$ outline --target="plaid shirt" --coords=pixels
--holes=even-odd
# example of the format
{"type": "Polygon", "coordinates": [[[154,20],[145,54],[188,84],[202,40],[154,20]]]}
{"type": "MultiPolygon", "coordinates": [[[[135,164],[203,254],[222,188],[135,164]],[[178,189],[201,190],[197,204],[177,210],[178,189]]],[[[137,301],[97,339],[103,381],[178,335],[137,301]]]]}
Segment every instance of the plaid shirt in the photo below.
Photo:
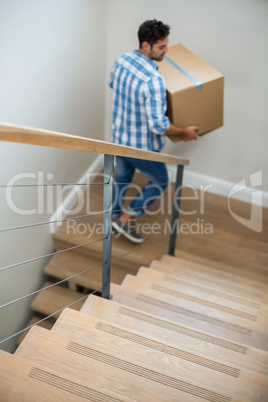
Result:
{"type": "Polygon", "coordinates": [[[147,150],[159,151],[163,148],[165,140],[165,133],[169,127],[169,119],[165,116],[166,110],[166,92],[164,80],[158,71],[156,63],[146,56],[134,50],[134,52],[120,56],[115,62],[112,69],[109,85],[113,90],[113,115],[112,142],[124,145],[147,150]]]}

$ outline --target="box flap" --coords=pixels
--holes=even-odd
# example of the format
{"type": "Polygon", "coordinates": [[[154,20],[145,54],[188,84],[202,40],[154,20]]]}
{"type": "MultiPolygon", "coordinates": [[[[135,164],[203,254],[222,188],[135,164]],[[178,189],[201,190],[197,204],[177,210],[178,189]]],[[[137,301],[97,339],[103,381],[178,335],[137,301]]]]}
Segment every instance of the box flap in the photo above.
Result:
{"type": "MultiPolygon", "coordinates": [[[[180,44],[169,47],[168,57],[199,80],[204,84],[224,76],[220,73],[212,67],[182,45],[180,44]]],[[[167,89],[170,93],[174,93],[178,91],[184,90],[195,86],[195,84],[184,75],[171,65],[164,59],[163,61],[159,63],[159,71],[163,76],[165,80],[167,89]]]]}

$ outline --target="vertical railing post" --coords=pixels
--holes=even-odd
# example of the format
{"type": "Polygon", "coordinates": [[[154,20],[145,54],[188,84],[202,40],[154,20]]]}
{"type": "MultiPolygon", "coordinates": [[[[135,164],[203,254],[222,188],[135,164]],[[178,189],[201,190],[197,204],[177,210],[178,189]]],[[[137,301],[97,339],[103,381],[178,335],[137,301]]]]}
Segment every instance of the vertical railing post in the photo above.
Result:
{"type": "Polygon", "coordinates": [[[110,282],[111,260],[111,242],[112,238],[111,233],[112,211],[113,197],[113,185],[114,163],[114,155],[108,155],[104,154],[104,181],[108,183],[104,183],[103,194],[103,211],[108,211],[103,213],[103,246],[102,269],[102,297],[110,300],[110,282]]]}
{"type": "Polygon", "coordinates": [[[179,219],[180,206],[181,196],[182,183],[184,166],[182,165],[178,165],[177,168],[176,181],[174,193],[173,206],[171,225],[171,230],[169,248],[168,254],[172,256],[176,255],[175,254],[175,248],[176,242],[177,230],[179,219]]]}

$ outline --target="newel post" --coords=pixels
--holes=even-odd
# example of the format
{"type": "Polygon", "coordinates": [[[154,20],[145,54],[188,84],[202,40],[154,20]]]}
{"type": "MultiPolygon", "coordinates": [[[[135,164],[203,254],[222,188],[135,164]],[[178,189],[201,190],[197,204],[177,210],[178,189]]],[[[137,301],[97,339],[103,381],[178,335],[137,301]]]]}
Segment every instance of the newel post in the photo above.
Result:
{"type": "Polygon", "coordinates": [[[112,214],[113,194],[113,187],[114,165],[114,155],[108,155],[104,154],[104,177],[103,200],[103,212],[104,210],[103,219],[103,245],[102,268],[102,297],[110,300],[110,282],[111,260],[111,242],[112,238],[111,231],[112,214]]]}
{"type": "Polygon", "coordinates": [[[181,200],[181,193],[183,176],[184,166],[182,165],[178,165],[177,168],[176,180],[174,193],[173,206],[171,225],[171,230],[168,255],[174,256],[175,254],[176,239],[177,233],[177,229],[179,221],[180,204],[181,200]]]}

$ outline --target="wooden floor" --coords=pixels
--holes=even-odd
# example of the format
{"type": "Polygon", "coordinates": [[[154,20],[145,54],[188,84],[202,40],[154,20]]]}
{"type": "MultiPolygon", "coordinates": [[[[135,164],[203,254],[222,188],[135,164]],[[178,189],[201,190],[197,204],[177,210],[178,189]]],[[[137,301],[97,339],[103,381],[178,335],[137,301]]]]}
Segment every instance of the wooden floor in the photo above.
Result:
{"type": "MultiPolygon", "coordinates": [[[[268,289],[267,210],[263,210],[263,230],[259,233],[242,225],[231,215],[226,198],[206,193],[203,206],[200,192],[197,199],[182,200],[182,210],[188,214],[182,214],[180,224],[185,230],[178,235],[175,257],[166,254],[168,240],[163,230],[168,214],[168,196],[166,192],[163,211],[142,218],[143,223],[163,222],[161,234],[148,233],[142,246],[131,245],[123,238],[113,239],[113,255],[112,278],[120,280],[111,285],[112,300],[103,299],[95,295],[86,296],[89,289],[98,289],[100,282],[99,269],[90,269],[99,263],[101,249],[88,244],[81,249],[53,257],[46,269],[50,281],[72,277],[68,282],[70,287],[54,286],[40,293],[33,302],[32,307],[37,314],[49,315],[67,305],[72,307],[57,313],[55,323],[50,322],[45,329],[35,325],[22,340],[14,355],[0,351],[1,368],[0,387],[1,401],[77,401],[81,400],[104,401],[211,401],[215,402],[244,401],[268,401],[268,289]],[[213,233],[204,232],[206,228],[213,228],[213,233]]],[[[55,234],[55,244],[58,250],[89,242],[88,232],[78,234],[67,230],[66,224],[55,234]]],[[[250,218],[250,206],[234,200],[231,204],[232,211],[246,218],[250,218]]],[[[94,208],[101,203],[101,190],[95,192],[92,201],[94,208]]],[[[158,201],[151,210],[159,210],[162,202],[158,201]]],[[[89,240],[97,238],[98,233],[94,232],[89,240]]],[[[81,218],[80,223],[86,223],[85,218],[81,218]]],[[[192,195],[186,189],[184,195],[192,195]]],[[[99,217],[95,217],[95,222],[100,222],[99,217]]]]}

